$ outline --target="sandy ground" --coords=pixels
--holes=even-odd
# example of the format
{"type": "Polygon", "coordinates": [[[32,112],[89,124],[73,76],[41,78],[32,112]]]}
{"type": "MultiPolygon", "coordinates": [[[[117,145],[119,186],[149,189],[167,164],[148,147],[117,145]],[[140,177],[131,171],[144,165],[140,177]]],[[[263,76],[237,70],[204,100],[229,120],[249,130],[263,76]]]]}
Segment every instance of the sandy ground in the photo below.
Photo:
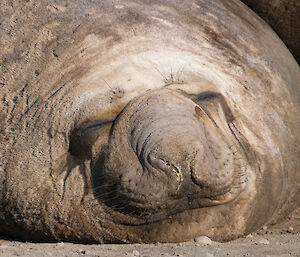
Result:
{"type": "Polygon", "coordinates": [[[192,241],[175,244],[154,244],[112,245],[93,245],[75,244],[62,242],[58,243],[34,243],[22,242],[0,239],[0,256],[10,257],[11,256],[33,257],[48,256],[76,257],[80,256],[93,257],[105,257],[126,256],[130,257],[155,256],[199,256],[203,257],[234,256],[276,256],[280,257],[289,256],[300,256],[300,208],[299,208],[291,214],[286,221],[269,228],[265,227],[257,232],[240,239],[226,243],[210,242],[208,238],[200,238],[198,242],[192,241]],[[205,239],[208,241],[205,245],[205,239]]]}
{"type": "Polygon", "coordinates": [[[221,243],[213,242],[209,245],[197,244],[193,242],[189,242],[177,244],[167,244],[145,245],[136,244],[134,245],[86,245],[66,243],[48,244],[50,243],[22,243],[14,241],[10,241],[0,240],[0,256],[24,256],[28,257],[39,256],[85,256],[94,257],[98,256],[102,257],[107,256],[111,257],[116,256],[201,256],[205,257],[222,256],[296,256],[300,256],[300,234],[289,234],[287,235],[276,235],[260,236],[256,235],[251,238],[243,238],[227,243],[221,243]],[[270,244],[264,244],[268,242],[270,244]]]}

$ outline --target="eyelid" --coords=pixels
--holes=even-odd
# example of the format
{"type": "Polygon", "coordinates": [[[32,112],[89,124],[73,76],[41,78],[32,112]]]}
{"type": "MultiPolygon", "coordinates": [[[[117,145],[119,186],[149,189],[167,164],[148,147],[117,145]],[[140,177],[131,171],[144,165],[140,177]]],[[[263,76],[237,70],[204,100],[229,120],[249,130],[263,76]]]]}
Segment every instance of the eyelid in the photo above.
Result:
{"type": "Polygon", "coordinates": [[[111,125],[113,121],[109,120],[99,120],[97,121],[91,121],[85,122],[73,130],[73,134],[80,134],[82,135],[89,131],[98,130],[102,128],[108,126],[106,125],[111,125]]]}
{"type": "Polygon", "coordinates": [[[107,121],[99,123],[98,123],[88,126],[82,130],[86,130],[84,131],[88,130],[101,129],[101,128],[111,124],[113,122],[111,121],[107,121]]]}
{"type": "Polygon", "coordinates": [[[92,148],[95,143],[99,137],[103,134],[104,137],[107,133],[105,130],[110,130],[111,124],[112,126],[112,121],[93,121],[93,123],[91,122],[82,125],[78,128],[73,130],[70,137],[69,150],[70,154],[76,156],[83,158],[91,158],[92,152],[92,148]]]}

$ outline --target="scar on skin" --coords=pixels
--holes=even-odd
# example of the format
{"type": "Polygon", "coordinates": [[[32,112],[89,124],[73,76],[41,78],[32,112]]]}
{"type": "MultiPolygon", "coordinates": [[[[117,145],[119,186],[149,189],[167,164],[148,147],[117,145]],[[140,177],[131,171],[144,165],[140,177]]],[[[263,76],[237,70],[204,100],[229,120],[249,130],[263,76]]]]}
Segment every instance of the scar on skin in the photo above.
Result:
{"type": "Polygon", "coordinates": [[[196,105],[195,108],[195,112],[198,118],[202,118],[202,119],[206,118],[206,113],[205,112],[200,106],[196,105]]]}

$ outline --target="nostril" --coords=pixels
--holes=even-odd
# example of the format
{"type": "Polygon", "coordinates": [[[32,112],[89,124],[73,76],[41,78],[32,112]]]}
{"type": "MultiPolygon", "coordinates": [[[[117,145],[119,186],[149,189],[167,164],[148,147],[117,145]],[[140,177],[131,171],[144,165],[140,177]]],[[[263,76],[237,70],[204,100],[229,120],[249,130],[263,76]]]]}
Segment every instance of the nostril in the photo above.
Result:
{"type": "Polygon", "coordinates": [[[156,154],[150,153],[147,158],[148,161],[151,166],[156,169],[161,170],[170,170],[171,164],[170,162],[161,157],[156,156],[156,154]]]}
{"type": "Polygon", "coordinates": [[[162,157],[158,157],[151,153],[148,157],[150,165],[157,170],[165,172],[168,176],[173,181],[174,191],[171,191],[171,194],[175,196],[179,194],[179,191],[184,179],[184,176],[182,168],[178,165],[173,163],[162,157]]]}

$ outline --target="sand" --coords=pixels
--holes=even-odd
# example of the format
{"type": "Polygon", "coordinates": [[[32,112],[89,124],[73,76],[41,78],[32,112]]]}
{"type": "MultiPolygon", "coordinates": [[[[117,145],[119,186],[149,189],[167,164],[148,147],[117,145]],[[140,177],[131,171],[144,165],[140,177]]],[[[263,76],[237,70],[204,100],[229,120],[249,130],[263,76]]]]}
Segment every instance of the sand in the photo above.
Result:
{"type": "Polygon", "coordinates": [[[66,242],[52,243],[35,243],[14,241],[3,237],[0,241],[0,256],[10,257],[11,256],[33,257],[48,256],[63,256],[71,257],[75,256],[94,257],[105,257],[126,256],[130,257],[147,256],[158,256],[162,257],[171,256],[199,256],[203,257],[244,256],[276,256],[280,257],[289,256],[300,256],[300,207],[284,221],[276,225],[269,227],[264,227],[260,230],[245,237],[230,242],[222,243],[211,241],[207,238],[202,238],[183,243],[169,244],[165,243],[151,244],[114,244],[100,245],[74,244],[66,242]]]}

